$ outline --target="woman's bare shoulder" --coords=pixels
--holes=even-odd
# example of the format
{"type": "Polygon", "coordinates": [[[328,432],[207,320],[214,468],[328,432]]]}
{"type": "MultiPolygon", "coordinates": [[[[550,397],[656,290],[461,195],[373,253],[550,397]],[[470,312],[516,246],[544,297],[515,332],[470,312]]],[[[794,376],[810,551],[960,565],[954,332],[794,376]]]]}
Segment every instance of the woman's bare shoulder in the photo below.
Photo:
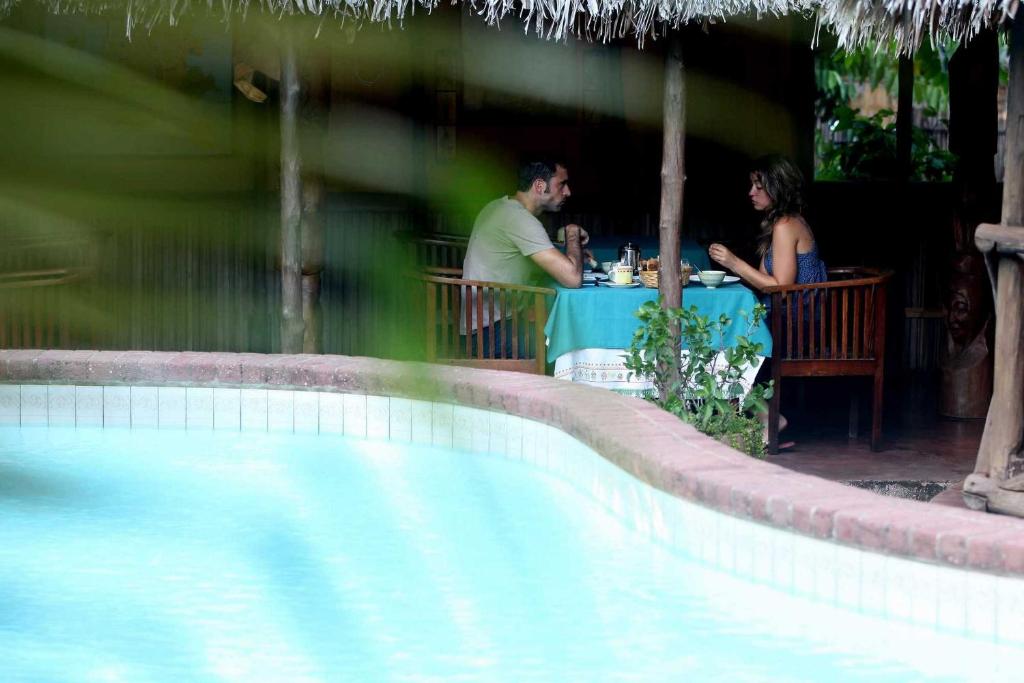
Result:
{"type": "Polygon", "coordinates": [[[773,237],[777,237],[785,239],[797,240],[806,234],[810,233],[809,227],[800,215],[783,216],[776,222],[773,228],[773,237]]]}

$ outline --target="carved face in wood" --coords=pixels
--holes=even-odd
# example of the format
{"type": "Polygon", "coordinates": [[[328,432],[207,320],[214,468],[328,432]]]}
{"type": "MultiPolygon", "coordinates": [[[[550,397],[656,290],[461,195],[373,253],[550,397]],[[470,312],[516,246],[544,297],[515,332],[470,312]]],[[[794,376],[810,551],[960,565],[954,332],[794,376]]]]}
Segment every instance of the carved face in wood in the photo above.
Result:
{"type": "Polygon", "coordinates": [[[950,284],[947,299],[947,323],[950,336],[956,347],[966,346],[979,334],[986,320],[986,294],[985,285],[980,274],[971,271],[970,264],[957,262],[954,266],[953,274],[950,284]]]}

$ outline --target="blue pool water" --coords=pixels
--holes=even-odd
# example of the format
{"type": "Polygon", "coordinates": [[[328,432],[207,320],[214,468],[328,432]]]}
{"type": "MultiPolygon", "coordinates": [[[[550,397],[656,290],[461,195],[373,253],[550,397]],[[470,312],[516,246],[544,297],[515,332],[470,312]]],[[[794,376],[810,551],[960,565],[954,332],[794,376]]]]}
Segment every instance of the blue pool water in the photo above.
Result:
{"type": "MultiPolygon", "coordinates": [[[[1019,677],[1024,649],[959,637],[854,613],[731,576],[644,538],[570,483],[524,462],[441,449],[321,436],[0,428],[0,681],[634,681],[866,681],[953,680],[991,665],[978,681],[1019,677]]],[[[624,476],[608,464],[608,477],[624,476]]]]}

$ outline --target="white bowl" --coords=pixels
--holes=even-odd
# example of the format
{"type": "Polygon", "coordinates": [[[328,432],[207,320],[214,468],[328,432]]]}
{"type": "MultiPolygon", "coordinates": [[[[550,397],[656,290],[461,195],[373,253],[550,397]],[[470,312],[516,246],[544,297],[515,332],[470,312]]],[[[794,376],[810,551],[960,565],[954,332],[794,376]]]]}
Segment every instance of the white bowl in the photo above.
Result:
{"type": "Polygon", "coordinates": [[[698,273],[698,276],[703,285],[709,288],[714,288],[723,283],[726,273],[723,271],[719,271],[705,270],[698,273]]]}

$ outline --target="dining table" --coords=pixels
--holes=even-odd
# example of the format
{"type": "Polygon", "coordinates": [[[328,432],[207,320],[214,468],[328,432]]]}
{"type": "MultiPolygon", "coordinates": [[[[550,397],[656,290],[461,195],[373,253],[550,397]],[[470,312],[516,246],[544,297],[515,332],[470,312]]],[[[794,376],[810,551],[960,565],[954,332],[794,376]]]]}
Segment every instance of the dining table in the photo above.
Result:
{"type": "MultiPolygon", "coordinates": [[[[549,302],[549,313],[545,328],[548,358],[554,361],[554,378],[610,389],[622,394],[649,396],[654,388],[650,378],[633,376],[625,365],[626,352],[640,323],[636,313],[643,303],[658,300],[658,290],[640,285],[632,287],[611,287],[595,283],[591,274],[580,289],[571,289],[556,285],[554,297],[549,302]]],[[[716,321],[724,313],[730,320],[721,339],[713,338],[712,342],[723,347],[734,345],[737,336],[746,334],[752,341],[763,345],[763,354],[744,374],[742,383],[749,389],[765,357],[770,357],[772,349],[771,335],[764,320],[751,329],[749,322],[759,299],[751,290],[739,282],[708,288],[699,283],[690,283],[682,290],[683,308],[695,306],[699,314],[716,321]]]]}
{"type": "MultiPolygon", "coordinates": [[[[641,257],[645,259],[659,255],[659,239],[657,235],[642,235],[598,236],[590,236],[587,247],[593,254],[596,261],[600,263],[619,260],[619,247],[628,242],[633,244],[639,248],[641,257]]],[[[691,238],[682,238],[680,245],[680,257],[687,260],[698,268],[703,269],[708,269],[712,268],[707,250],[691,238]]]]}

